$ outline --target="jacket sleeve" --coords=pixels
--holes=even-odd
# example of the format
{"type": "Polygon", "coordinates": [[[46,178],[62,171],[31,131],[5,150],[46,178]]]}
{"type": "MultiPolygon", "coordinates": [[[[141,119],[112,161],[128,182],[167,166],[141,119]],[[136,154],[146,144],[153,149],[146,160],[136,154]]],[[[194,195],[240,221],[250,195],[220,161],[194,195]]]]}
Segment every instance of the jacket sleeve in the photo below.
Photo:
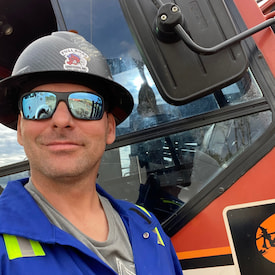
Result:
{"type": "Polygon", "coordinates": [[[181,265],[174,249],[173,244],[172,246],[171,240],[169,240],[170,242],[170,247],[172,258],[174,264],[175,270],[175,274],[177,275],[181,275],[183,274],[181,265]]]}
{"type": "MultiPolygon", "coordinates": [[[[166,234],[163,230],[159,222],[157,221],[157,222],[159,225],[160,231],[161,229],[161,234],[164,236],[166,244],[167,249],[169,249],[169,252],[171,256],[172,263],[174,266],[175,271],[175,275],[181,275],[183,274],[181,265],[178,258],[172,243],[171,240],[166,234]]],[[[154,217],[156,220],[158,220],[155,217],[154,217]]]]}

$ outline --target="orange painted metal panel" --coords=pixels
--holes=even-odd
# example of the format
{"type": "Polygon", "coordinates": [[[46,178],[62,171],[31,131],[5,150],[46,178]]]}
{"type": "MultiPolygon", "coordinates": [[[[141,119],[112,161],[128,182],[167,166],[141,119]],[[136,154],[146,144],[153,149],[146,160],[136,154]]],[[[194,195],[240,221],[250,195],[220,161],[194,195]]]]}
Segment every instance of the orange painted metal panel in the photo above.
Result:
{"type": "MultiPolygon", "coordinates": [[[[274,33],[271,28],[267,28],[253,35],[253,37],[258,47],[261,51],[274,76],[275,76],[275,37],[274,33]]],[[[259,8],[255,0],[234,0],[235,4],[239,11],[248,28],[254,27],[256,25],[261,23],[267,19],[271,16],[274,16],[274,14],[270,15],[266,14],[265,16],[259,8]]]]}
{"type": "Polygon", "coordinates": [[[275,149],[274,149],[268,154],[244,175],[230,188],[222,195],[215,200],[194,218],[176,234],[172,237],[172,241],[176,250],[181,258],[189,255],[195,251],[198,251],[195,253],[201,253],[200,250],[221,249],[225,247],[229,247],[229,243],[223,219],[222,213],[225,207],[232,205],[275,198],[275,149]],[[188,252],[187,254],[182,252],[188,252]]]}

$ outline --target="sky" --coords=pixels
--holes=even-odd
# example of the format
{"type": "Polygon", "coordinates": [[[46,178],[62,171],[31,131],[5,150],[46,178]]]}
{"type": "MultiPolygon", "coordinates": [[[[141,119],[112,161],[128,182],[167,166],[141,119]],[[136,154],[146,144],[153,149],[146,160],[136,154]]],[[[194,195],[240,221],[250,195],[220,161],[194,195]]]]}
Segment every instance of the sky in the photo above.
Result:
{"type": "Polygon", "coordinates": [[[8,165],[17,162],[25,160],[26,158],[22,145],[21,147],[17,142],[16,131],[4,126],[0,123],[0,167],[8,165]]]}

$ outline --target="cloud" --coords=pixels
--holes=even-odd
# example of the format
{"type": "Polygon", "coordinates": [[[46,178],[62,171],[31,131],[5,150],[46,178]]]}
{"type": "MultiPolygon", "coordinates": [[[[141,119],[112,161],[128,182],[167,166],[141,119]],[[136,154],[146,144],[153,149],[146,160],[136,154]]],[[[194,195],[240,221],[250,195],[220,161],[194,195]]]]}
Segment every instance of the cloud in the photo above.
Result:
{"type": "Polygon", "coordinates": [[[16,131],[10,129],[0,124],[0,167],[25,160],[26,158],[23,147],[18,144],[17,142],[16,131]]]}

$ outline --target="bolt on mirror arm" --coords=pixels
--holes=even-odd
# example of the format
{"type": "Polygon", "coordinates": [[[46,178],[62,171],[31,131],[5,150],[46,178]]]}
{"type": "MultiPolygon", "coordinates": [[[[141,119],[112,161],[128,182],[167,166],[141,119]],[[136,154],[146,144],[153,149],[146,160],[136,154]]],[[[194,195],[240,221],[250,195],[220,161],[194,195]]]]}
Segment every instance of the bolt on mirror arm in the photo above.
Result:
{"type": "Polygon", "coordinates": [[[157,16],[155,22],[155,29],[158,39],[163,42],[168,43],[173,43],[182,39],[190,49],[199,54],[210,55],[218,52],[233,45],[234,44],[274,24],[275,24],[275,17],[269,19],[252,28],[238,34],[230,38],[215,46],[207,48],[201,46],[194,42],[188,34],[185,29],[185,25],[183,15],[180,9],[176,4],[172,3],[161,4],[161,0],[152,0],[157,8],[159,5],[157,16]]]}

